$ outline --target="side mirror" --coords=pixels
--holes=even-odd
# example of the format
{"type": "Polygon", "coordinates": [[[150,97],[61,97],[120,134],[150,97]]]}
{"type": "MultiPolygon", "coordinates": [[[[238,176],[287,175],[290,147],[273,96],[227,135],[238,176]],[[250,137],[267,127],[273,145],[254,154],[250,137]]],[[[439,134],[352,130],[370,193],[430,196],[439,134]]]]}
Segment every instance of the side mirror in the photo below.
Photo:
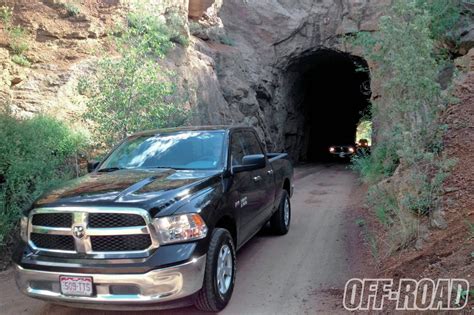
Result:
{"type": "Polygon", "coordinates": [[[96,169],[100,162],[95,160],[91,160],[93,161],[88,161],[87,166],[87,170],[89,173],[94,171],[96,169]]]}
{"type": "Polygon", "coordinates": [[[266,165],[266,160],[264,155],[262,154],[257,154],[255,155],[247,155],[243,157],[241,165],[237,165],[232,168],[233,173],[237,173],[241,172],[254,170],[264,168],[266,165]]]}

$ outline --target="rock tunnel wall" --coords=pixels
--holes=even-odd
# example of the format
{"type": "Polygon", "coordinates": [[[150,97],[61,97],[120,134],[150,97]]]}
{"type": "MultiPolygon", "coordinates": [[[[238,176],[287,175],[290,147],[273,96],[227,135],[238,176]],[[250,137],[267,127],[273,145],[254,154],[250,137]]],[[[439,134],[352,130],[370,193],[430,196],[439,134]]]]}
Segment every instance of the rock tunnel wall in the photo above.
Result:
{"type": "MultiPolygon", "coordinates": [[[[384,7],[390,4],[389,0],[160,0],[149,0],[157,15],[165,15],[171,10],[188,15],[189,19],[184,31],[185,35],[190,36],[190,45],[186,47],[177,46],[162,63],[176,74],[176,84],[188,91],[189,105],[197,109],[193,124],[243,124],[256,127],[261,137],[271,150],[287,150],[295,161],[304,157],[308,139],[305,121],[305,112],[302,108],[305,94],[304,75],[312,66],[309,60],[323,50],[336,50],[357,55],[357,52],[347,51],[341,44],[341,36],[361,30],[374,31],[384,7]]],[[[14,111],[21,117],[26,117],[42,112],[53,114],[74,124],[80,121],[79,116],[84,109],[74,88],[78,78],[93,70],[97,57],[90,51],[99,51],[99,47],[105,43],[106,30],[125,16],[127,8],[126,3],[118,0],[88,0],[81,4],[81,15],[73,18],[65,16],[53,1],[17,1],[7,0],[7,4],[13,6],[16,20],[31,33],[31,47],[26,56],[34,62],[31,68],[22,68],[12,63],[4,41],[0,39],[0,62],[4,70],[0,78],[0,95],[13,106],[14,111]]]]}
{"type": "Polygon", "coordinates": [[[345,52],[357,55],[357,51],[348,51],[340,42],[344,35],[360,31],[376,31],[377,21],[384,9],[391,2],[386,0],[370,1],[324,1],[302,0],[297,1],[283,0],[277,1],[225,0],[219,13],[228,36],[235,40],[235,45],[230,50],[220,53],[216,61],[218,69],[218,77],[225,98],[232,110],[232,122],[250,124],[257,128],[271,150],[287,150],[295,161],[304,157],[307,144],[305,117],[305,112],[301,109],[306,87],[302,84],[302,77],[314,66],[313,58],[325,50],[345,52]]]}

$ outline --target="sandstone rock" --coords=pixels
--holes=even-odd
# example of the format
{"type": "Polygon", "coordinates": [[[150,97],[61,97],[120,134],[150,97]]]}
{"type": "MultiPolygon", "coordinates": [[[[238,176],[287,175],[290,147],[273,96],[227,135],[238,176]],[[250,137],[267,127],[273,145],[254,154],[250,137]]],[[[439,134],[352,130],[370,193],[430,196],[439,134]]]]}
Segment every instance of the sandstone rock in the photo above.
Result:
{"type": "Polygon", "coordinates": [[[215,0],[189,0],[189,5],[188,16],[193,19],[198,20],[203,16],[205,11],[214,4],[215,0]]]}

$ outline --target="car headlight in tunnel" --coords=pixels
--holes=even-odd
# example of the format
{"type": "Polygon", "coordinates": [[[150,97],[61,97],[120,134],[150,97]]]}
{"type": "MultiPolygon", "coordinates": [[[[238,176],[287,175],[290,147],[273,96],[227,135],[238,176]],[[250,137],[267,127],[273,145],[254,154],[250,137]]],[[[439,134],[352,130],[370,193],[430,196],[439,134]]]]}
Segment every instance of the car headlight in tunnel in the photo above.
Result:
{"type": "Polygon", "coordinates": [[[200,215],[195,213],[184,214],[158,218],[154,219],[154,225],[157,231],[159,240],[161,244],[166,244],[196,240],[201,239],[206,237],[208,229],[204,221],[200,215]]]}
{"type": "Polygon", "coordinates": [[[331,153],[335,151],[335,148],[334,147],[330,147],[329,150],[331,153]]]}

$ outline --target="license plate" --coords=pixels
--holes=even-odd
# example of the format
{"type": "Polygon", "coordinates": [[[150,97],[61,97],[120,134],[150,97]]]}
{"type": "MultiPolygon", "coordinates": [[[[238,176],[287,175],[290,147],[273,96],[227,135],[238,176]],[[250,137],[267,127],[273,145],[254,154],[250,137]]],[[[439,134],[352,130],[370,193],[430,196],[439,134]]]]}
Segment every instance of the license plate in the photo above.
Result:
{"type": "Polygon", "coordinates": [[[80,277],[64,276],[60,276],[59,281],[60,279],[60,286],[62,295],[77,296],[91,296],[93,293],[93,281],[92,277],[80,277]]]}

